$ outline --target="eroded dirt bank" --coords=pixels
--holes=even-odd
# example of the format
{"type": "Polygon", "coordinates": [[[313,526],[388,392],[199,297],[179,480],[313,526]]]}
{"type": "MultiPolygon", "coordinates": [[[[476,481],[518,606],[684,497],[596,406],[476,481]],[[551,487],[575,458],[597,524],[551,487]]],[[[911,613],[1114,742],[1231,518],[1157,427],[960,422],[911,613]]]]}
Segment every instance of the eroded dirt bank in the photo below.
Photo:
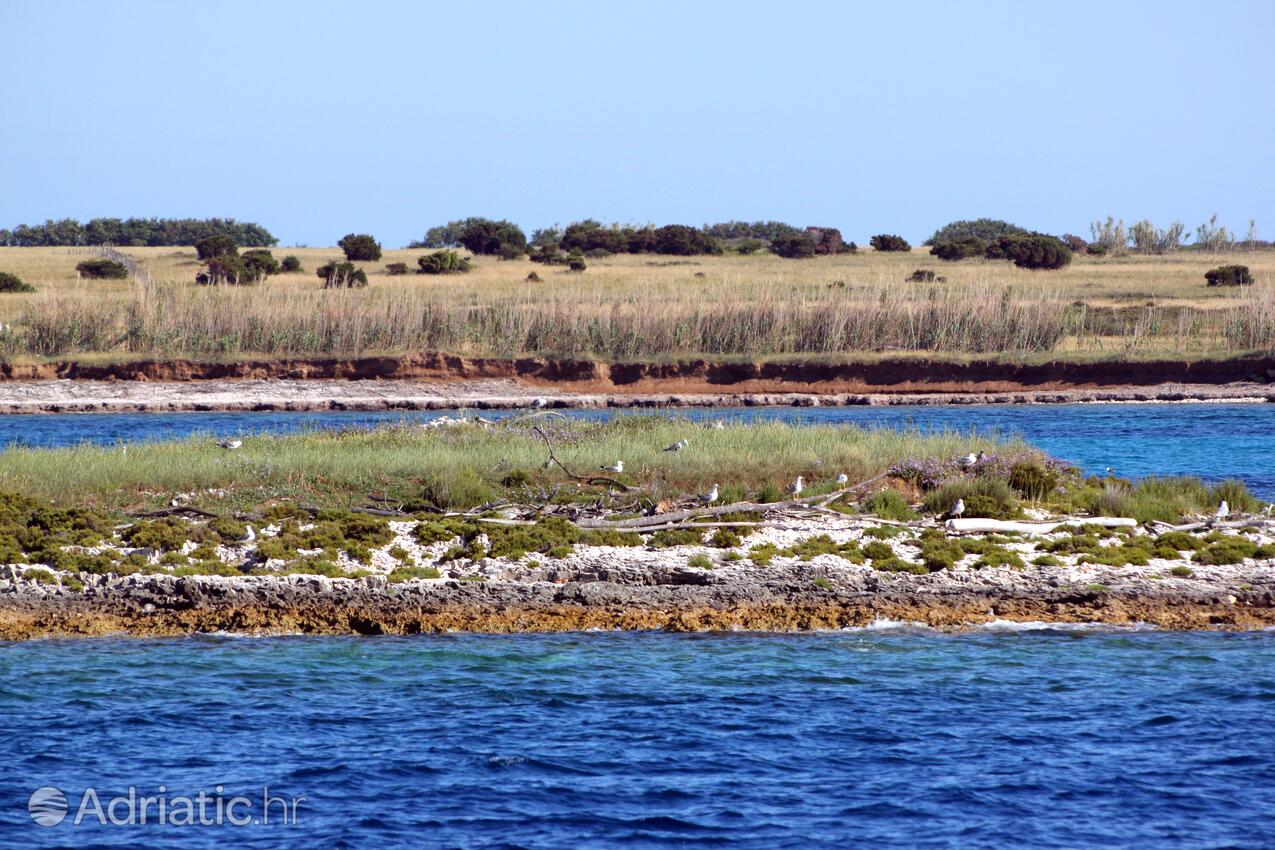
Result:
{"type": "Polygon", "coordinates": [[[303,576],[225,578],[161,576],[92,577],[84,590],[0,580],[0,639],[124,634],[162,636],[207,632],[342,634],[408,634],[452,631],[539,632],[591,629],[748,630],[791,631],[863,626],[884,619],[955,629],[997,620],[1072,623],[1147,624],[1168,629],[1247,629],[1275,627],[1275,572],[1270,566],[1237,568],[1213,579],[1156,580],[1110,571],[1111,586],[1071,584],[1055,570],[989,571],[985,574],[880,575],[868,571],[836,577],[828,587],[812,583],[816,569],[801,567],[780,576],[737,575],[728,580],[700,570],[677,570],[645,576],[646,584],[634,584],[631,576],[558,576],[559,581],[429,582],[387,583],[383,577],[344,579],[303,576]]]}
{"type": "Polygon", "coordinates": [[[955,361],[902,357],[866,362],[717,362],[695,358],[667,363],[612,363],[580,359],[462,357],[438,353],[420,353],[411,355],[350,358],[265,359],[221,363],[186,360],[143,360],[115,363],[56,362],[41,364],[0,364],[0,381],[84,380],[159,381],[163,382],[284,379],[451,381],[505,379],[538,386],[560,386],[576,392],[742,393],[807,392],[838,393],[986,393],[1118,387],[1147,387],[1165,384],[1217,386],[1236,383],[1269,384],[1275,381],[1275,356],[1209,360],[1183,360],[1078,362],[1058,361],[1030,365],[988,360],[955,361]]]}

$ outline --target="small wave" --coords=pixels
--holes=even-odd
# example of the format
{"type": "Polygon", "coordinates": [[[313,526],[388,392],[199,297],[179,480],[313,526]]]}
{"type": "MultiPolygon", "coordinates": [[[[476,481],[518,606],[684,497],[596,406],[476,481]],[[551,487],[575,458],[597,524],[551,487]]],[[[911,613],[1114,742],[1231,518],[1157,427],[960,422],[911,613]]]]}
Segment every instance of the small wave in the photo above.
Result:
{"type": "Polygon", "coordinates": [[[1158,631],[1157,627],[1150,624],[1139,622],[1128,624],[1114,624],[1098,622],[1057,622],[1035,621],[1016,621],[997,619],[973,627],[980,631],[1012,633],[1044,631],[1087,632],[1135,632],[1158,631]]]}

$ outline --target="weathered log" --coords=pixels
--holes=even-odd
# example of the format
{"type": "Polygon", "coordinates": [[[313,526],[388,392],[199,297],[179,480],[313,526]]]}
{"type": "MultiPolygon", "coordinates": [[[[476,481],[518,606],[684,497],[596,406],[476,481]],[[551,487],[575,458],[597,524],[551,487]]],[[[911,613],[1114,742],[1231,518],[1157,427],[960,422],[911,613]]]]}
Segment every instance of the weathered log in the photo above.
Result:
{"type": "Polygon", "coordinates": [[[1042,522],[1009,521],[980,518],[956,518],[947,520],[944,525],[947,530],[953,532],[976,533],[1014,532],[1031,535],[1051,533],[1061,527],[1091,524],[1109,528],[1130,528],[1137,527],[1138,521],[1132,518],[1106,517],[1087,517],[1085,518],[1069,518],[1057,521],[1042,522]]]}

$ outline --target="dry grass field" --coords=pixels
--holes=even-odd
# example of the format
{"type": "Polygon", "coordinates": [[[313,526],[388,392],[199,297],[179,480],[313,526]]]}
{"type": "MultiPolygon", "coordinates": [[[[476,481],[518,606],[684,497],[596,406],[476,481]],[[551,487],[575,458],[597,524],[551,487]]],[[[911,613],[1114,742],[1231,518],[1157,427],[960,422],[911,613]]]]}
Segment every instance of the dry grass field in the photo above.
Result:
{"type": "Polygon", "coordinates": [[[253,287],[198,287],[193,280],[201,267],[192,248],[124,248],[145,272],[136,279],[117,281],[80,280],[74,265],[97,254],[86,248],[0,248],[0,271],[15,273],[38,290],[32,294],[0,294],[0,351],[9,359],[77,357],[295,355],[390,353],[429,349],[464,354],[537,354],[639,359],[708,355],[751,358],[772,356],[871,357],[884,353],[916,352],[1017,358],[1197,356],[1230,354],[1275,348],[1275,251],[1098,258],[1080,257],[1063,271],[1030,271],[980,259],[945,264],[919,248],[910,253],[861,253],[791,261],[768,255],[676,258],[652,255],[619,255],[591,261],[582,274],[551,266],[481,257],[470,274],[390,276],[385,265],[404,261],[413,271],[423,250],[389,250],[379,263],[361,263],[371,283],[363,290],[323,290],[313,270],[328,260],[343,259],[338,248],[277,248],[274,256],[298,255],[305,272],[272,277],[253,287]],[[1257,279],[1251,288],[1206,287],[1204,271],[1226,263],[1244,263],[1257,279]],[[929,269],[947,279],[922,284],[906,280],[917,269],[929,269]]]}

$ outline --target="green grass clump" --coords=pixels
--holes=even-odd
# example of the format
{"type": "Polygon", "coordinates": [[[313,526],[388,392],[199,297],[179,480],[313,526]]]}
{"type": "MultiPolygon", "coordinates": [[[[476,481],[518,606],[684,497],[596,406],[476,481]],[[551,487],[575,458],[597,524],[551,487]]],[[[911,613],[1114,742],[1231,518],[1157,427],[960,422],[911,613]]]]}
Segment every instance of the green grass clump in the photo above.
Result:
{"type": "Polygon", "coordinates": [[[705,554],[701,553],[697,553],[690,556],[687,561],[687,566],[692,568],[705,569],[713,569],[713,561],[705,554]]]}
{"type": "Polygon", "coordinates": [[[778,547],[771,543],[757,544],[750,548],[748,557],[754,565],[762,567],[770,565],[774,557],[778,555],[780,551],[778,547]]]}
{"type": "Polygon", "coordinates": [[[668,548],[677,546],[698,545],[703,545],[703,531],[688,529],[664,529],[651,535],[650,544],[656,548],[668,548]]]}
{"type": "Polygon", "coordinates": [[[873,541],[866,544],[862,547],[862,551],[865,556],[873,561],[889,559],[895,557],[896,553],[892,546],[882,541],[873,541]]]}
{"type": "Polygon", "coordinates": [[[1189,476],[1147,478],[1134,483],[1120,479],[1087,479],[1081,486],[1074,488],[1062,506],[1066,509],[1079,510],[1100,516],[1119,516],[1132,517],[1143,523],[1155,521],[1175,523],[1190,515],[1210,514],[1224,498],[1233,511],[1251,513],[1260,510],[1262,503],[1251,494],[1243,482],[1229,480],[1210,487],[1198,478],[1189,476]]]}
{"type": "MultiPolygon", "coordinates": [[[[794,545],[779,551],[785,556],[798,558],[803,561],[809,561],[820,555],[834,555],[857,564],[862,564],[867,553],[866,548],[861,550],[857,543],[851,541],[843,544],[837,544],[828,534],[820,534],[803,539],[794,545]]],[[[886,544],[877,543],[874,545],[885,546],[889,549],[886,544]]]]}
{"type": "Polygon", "coordinates": [[[731,529],[723,528],[718,528],[710,538],[709,545],[714,547],[727,549],[739,546],[742,542],[740,535],[731,529]]]}
{"type": "Polygon", "coordinates": [[[1024,567],[1024,562],[1018,554],[999,546],[994,546],[985,551],[974,563],[974,568],[999,567],[1005,567],[1020,568],[1024,567]]]}
{"type": "Polygon", "coordinates": [[[388,576],[388,582],[393,583],[399,583],[415,579],[437,579],[442,575],[436,567],[428,566],[401,566],[394,569],[388,576]]]}
{"type": "Polygon", "coordinates": [[[1190,567],[1183,565],[1179,565],[1170,569],[1170,574],[1176,577],[1190,577],[1194,574],[1190,567]]]}
{"type": "Polygon", "coordinates": [[[826,589],[832,587],[832,582],[826,577],[820,576],[815,578],[813,582],[814,586],[822,589],[826,589]]]}
{"type": "Polygon", "coordinates": [[[1017,497],[1013,489],[1004,480],[989,478],[974,478],[952,481],[928,493],[924,503],[925,510],[936,515],[948,514],[959,499],[964,501],[965,508],[964,516],[997,519],[1013,519],[1022,514],[1017,497]]]}
{"type": "Polygon", "coordinates": [[[632,531],[598,529],[581,531],[580,544],[596,546],[629,547],[641,546],[644,542],[640,534],[632,531]]]}
{"type": "Polygon", "coordinates": [[[51,585],[60,584],[57,577],[51,570],[41,567],[27,568],[23,573],[23,579],[43,585],[51,585]]]}
{"type": "Polygon", "coordinates": [[[1042,555],[1033,559],[1031,563],[1036,566],[1049,567],[1054,567],[1061,566],[1063,562],[1058,558],[1052,555],[1042,555]]]}
{"type": "Polygon", "coordinates": [[[419,544],[427,546],[437,543],[447,542],[466,535],[472,524],[456,518],[444,518],[440,519],[420,521],[414,529],[413,534],[419,544]]]}
{"type": "Polygon", "coordinates": [[[960,542],[949,538],[937,529],[928,529],[920,536],[920,554],[922,562],[930,571],[936,571],[944,569],[952,569],[965,557],[966,553],[960,542]]]}
{"type": "Polygon", "coordinates": [[[886,572],[898,572],[916,574],[927,574],[931,571],[924,565],[910,562],[898,557],[891,557],[872,561],[871,565],[873,569],[886,572]]]}
{"type": "Polygon", "coordinates": [[[1241,564],[1245,559],[1257,557],[1259,547],[1254,543],[1246,539],[1238,537],[1229,537],[1225,539],[1211,543],[1196,552],[1193,557],[1197,563],[1211,565],[1241,564]]]}
{"type": "Polygon", "coordinates": [[[907,534],[909,529],[897,526],[876,526],[865,529],[862,536],[873,538],[879,540],[886,540],[907,534]]]}
{"type": "Polygon", "coordinates": [[[1195,551],[1203,547],[1205,543],[1201,538],[1184,531],[1170,531],[1158,535],[1155,539],[1156,545],[1168,548],[1176,552],[1195,551]]]}
{"type": "Polygon", "coordinates": [[[886,489],[877,492],[864,499],[860,506],[861,511],[866,514],[873,514],[884,519],[903,521],[916,519],[917,515],[903,495],[895,490],[886,489]]]}

